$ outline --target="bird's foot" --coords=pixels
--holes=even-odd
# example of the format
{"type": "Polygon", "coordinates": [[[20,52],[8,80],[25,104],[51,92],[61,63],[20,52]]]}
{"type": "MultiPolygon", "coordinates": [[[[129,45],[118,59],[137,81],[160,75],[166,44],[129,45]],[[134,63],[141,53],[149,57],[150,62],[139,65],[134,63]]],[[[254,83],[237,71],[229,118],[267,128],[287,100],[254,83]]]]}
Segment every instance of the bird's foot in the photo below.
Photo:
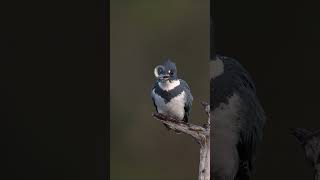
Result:
{"type": "Polygon", "coordinates": [[[207,124],[204,124],[201,126],[207,129],[209,126],[209,124],[205,123],[207,124]]]}

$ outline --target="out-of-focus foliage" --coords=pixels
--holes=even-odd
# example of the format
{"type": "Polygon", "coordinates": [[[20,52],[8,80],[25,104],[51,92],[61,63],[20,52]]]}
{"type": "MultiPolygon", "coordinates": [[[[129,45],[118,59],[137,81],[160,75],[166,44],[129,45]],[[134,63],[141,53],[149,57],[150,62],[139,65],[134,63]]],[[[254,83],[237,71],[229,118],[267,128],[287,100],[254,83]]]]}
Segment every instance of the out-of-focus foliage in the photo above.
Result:
{"type": "Polygon", "coordinates": [[[197,143],[191,138],[184,135],[177,135],[166,130],[162,124],[152,118],[151,114],[155,111],[150,97],[151,89],[155,80],[152,69],[166,58],[170,58],[177,63],[179,77],[187,81],[192,91],[194,98],[193,108],[191,114],[191,123],[203,124],[206,118],[199,101],[209,101],[209,69],[208,65],[209,57],[209,1],[181,0],[111,0],[110,5],[110,27],[111,77],[110,81],[111,111],[111,137],[110,141],[111,145],[110,154],[111,180],[193,180],[197,178],[198,172],[199,151],[197,143]]]}

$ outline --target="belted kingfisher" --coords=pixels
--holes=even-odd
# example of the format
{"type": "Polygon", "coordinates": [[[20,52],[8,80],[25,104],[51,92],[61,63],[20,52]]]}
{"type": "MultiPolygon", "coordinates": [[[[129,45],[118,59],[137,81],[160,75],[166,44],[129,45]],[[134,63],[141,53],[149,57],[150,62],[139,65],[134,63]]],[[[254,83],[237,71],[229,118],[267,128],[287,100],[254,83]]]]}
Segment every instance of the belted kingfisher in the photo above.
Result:
{"type": "Polygon", "coordinates": [[[175,63],[174,63],[168,59],[161,65],[156,66],[154,70],[154,74],[157,79],[155,83],[151,93],[152,99],[157,112],[162,114],[171,116],[177,119],[177,120],[181,120],[187,123],[190,115],[193,98],[189,87],[187,83],[182,79],[178,79],[177,74],[177,69],[175,63]]]}
{"type": "Polygon", "coordinates": [[[217,180],[249,180],[251,176],[256,156],[257,144],[262,141],[263,131],[266,119],[265,114],[256,94],[256,89],[252,79],[248,73],[239,62],[232,58],[216,55],[210,62],[210,111],[212,114],[212,118],[211,138],[213,143],[211,146],[212,149],[211,170],[210,169],[212,179],[217,180]]]}

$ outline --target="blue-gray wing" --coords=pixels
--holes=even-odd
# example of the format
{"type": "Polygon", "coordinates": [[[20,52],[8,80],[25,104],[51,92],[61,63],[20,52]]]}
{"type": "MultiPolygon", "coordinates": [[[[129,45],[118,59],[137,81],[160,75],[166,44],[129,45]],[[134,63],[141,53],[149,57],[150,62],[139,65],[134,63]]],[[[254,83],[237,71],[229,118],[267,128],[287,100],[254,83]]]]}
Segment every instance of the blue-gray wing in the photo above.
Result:
{"type": "Polygon", "coordinates": [[[151,91],[151,97],[153,102],[154,108],[155,106],[157,113],[158,111],[155,101],[153,91],[155,89],[156,85],[157,82],[156,82],[153,87],[151,91]]]}
{"type": "Polygon", "coordinates": [[[240,160],[249,162],[248,163],[250,171],[253,169],[256,153],[257,144],[258,144],[262,141],[263,131],[264,126],[266,121],[265,113],[254,91],[250,89],[244,87],[239,89],[239,94],[241,94],[241,101],[239,114],[240,130],[240,141],[238,145],[238,149],[240,160]]]}
{"type": "Polygon", "coordinates": [[[192,105],[193,97],[191,93],[190,87],[188,85],[184,80],[180,79],[179,78],[181,86],[183,86],[186,96],[186,100],[185,107],[184,107],[187,118],[186,116],[187,119],[189,115],[190,114],[192,105]]]}

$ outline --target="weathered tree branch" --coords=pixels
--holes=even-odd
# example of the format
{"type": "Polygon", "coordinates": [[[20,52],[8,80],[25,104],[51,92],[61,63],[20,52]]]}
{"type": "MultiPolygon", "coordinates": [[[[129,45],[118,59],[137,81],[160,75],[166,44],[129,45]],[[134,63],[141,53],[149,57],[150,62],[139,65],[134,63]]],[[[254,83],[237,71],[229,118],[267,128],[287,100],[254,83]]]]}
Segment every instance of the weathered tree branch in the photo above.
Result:
{"type": "Polygon", "coordinates": [[[210,111],[209,105],[206,103],[202,103],[208,116],[208,121],[206,122],[208,123],[203,126],[196,125],[177,120],[173,117],[168,116],[158,113],[154,113],[153,116],[154,117],[161,122],[167,125],[171,129],[175,131],[178,131],[183,133],[189,135],[195,139],[198,144],[200,144],[200,152],[199,173],[198,180],[210,180],[210,114],[209,109],[210,111]]]}

